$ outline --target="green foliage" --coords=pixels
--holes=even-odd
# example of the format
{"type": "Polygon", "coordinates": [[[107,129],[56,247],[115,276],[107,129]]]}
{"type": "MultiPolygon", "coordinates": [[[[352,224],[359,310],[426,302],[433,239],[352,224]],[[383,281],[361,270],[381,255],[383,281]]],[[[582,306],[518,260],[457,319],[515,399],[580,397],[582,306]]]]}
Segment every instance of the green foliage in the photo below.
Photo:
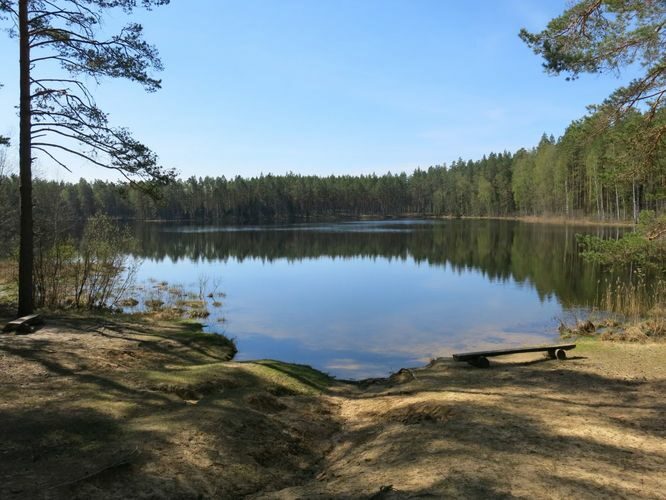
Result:
{"type": "Polygon", "coordinates": [[[554,74],[567,73],[570,78],[575,78],[581,73],[596,73],[619,70],[634,63],[640,63],[645,69],[645,75],[622,91],[636,100],[649,99],[655,90],[663,89],[666,76],[664,54],[666,50],[666,3],[660,0],[579,0],[561,15],[550,21],[546,29],[536,34],[521,29],[520,36],[535,52],[543,57],[545,70],[554,74]]]}
{"type": "Polygon", "coordinates": [[[540,33],[533,34],[521,29],[520,36],[536,53],[545,57],[544,67],[550,72],[557,74],[564,72],[568,73],[574,78],[581,73],[617,70],[626,65],[638,62],[647,67],[654,65],[663,59],[666,36],[664,29],[664,20],[666,16],[666,5],[661,0],[580,0],[567,9],[562,15],[550,21],[546,29],[540,33]]]}
{"type": "Polygon", "coordinates": [[[640,222],[636,230],[616,240],[606,239],[588,235],[578,237],[582,255],[588,260],[609,266],[618,267],[625,267],[629,264],[633,264],[644,272],[653,272],[666,277],[666,238],[660,237],[651,239],[647,236],[660,228],[666,227],[666,216],[657,217],[653,212],[645,211],[641,213],[640,222]]]}
{"type": "Polygon", "coordinates": [[[30,73],[22,76],[30,79],[30,96],[31,152],[67,169],[70,158],[82,159],[94,165],[115,171],[139,186],[169,183],[174,177],[175,171],[160,166],[154,153],[142,143],[133,138],[127,129],[111,127],[106,113],[98,107],[88,86],[90,81],[99,83],[102,78],[122,78],[141,84],[149,93],[158,89],[162,83],[151,74],[163,68],[157,50],[143,39],[143,26],[131,22],[114,35],[106,37],[103,27],[106,18],[115,8],[128,14],[138,7],[147,8],[168,4],[170,0],[30,0],[27,7],[27,21],[19,19],[19,0],[1,0],[0,5],[0,19],[7,19],[10,36],[16,37],[18,32],[29,33],[30,73]],[[59,65],[63,71],[53,72],[54,64],[59,65]]]}
{"type": "MultiPolygon", "coordinates": [[[[551,20],[545,30],[539,33],[530,33],[523,29],[519,35],[537,54],[543,57],[545,70],[552,74],[568,74],[567,79],[575,79],[582,73],[620,72],[624,67],[641,65],[642,74],[627,85],[616,90],[600,105],[591,107],[605,125],[615,123],[631,110],[648,109],[638,124],[641,129],[630,136],[635,154],[643,168],[658,169],[659,158],[663,153],[666,124],[663,119],[663,111],[666,105],[666,3],[662,0],[578,0],[561,15],[551,20]]],[[[625,165],[628,172],[634,173],[630,165],[625,165]]]]}
{"type": "Polygon", "coordinates": [[[10,175],[6,152],[4,148],[0,147],[0,236],[0,259],[6,257],[12,253],[14,249],[17,232],[16,221],[17,223],[18,191],[18,186],[15,178],[10,175]]]}
{"type": "Polygon", "coordinates": [[[581,247],[581,252],[584,257],[591,261],[606,265],[619,265],[624,266],[629,263],[633,263],[644,266],[653,261],[653,247],[644,237],[637,233],[631,233],[618,240],[606,240],[595,236],[585,235],[579,237],[579,243],[581,247]]]}
{"type": "MultiPolygon", "coordinates": [[[[536,148],[519,150],[514,156],[507,152],[490,154],[477,161],[456,160],[448,166],[440,165],[401,174],[320,177],[291,174],[280,176],[269,175],[250,178],[192,177],[174,182],[162,188],[158,199],[120,183],[81,180],[74,184],[39,180],[35,182],[36,220],[60,211],[65,219],[85,219],[98,213],[121,219],[213,220],[253,221],[315,217],[415,215],[460,216],[558,215],[592,217],[602,220],[629,220],[640,210],[652,210],[660,213],[666,210],[666,150],[659,158],[659,169],[646,168],[633,140],[640,132],[638,113],[629,113],[620,121],[600,134],[594,116],[574,121],[559,140],[544,135],[536,148]]],[[[6,203],[7,217],[16,219],[18,178],[0,175],[0,209],[6,203]]]]}

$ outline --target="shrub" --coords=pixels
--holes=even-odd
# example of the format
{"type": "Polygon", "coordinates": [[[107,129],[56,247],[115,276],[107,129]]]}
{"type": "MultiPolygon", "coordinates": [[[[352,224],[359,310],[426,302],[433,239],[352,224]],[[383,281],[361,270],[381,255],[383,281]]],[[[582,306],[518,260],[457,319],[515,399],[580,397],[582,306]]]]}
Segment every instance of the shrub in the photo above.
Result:
{"type": "Polygon", "coordinates": [[[128,255],[134,242],[127,232],[106,216],[96,216],[89,219],[84,228],[81,242],[77,245],[71,236],[63,236],[55,231],[48,236],[40,235],[35,253],[35,302],[38,307],[43,307],[108,308],[115,306],[129,289],[134,279],[139,264],[128,255]]]}

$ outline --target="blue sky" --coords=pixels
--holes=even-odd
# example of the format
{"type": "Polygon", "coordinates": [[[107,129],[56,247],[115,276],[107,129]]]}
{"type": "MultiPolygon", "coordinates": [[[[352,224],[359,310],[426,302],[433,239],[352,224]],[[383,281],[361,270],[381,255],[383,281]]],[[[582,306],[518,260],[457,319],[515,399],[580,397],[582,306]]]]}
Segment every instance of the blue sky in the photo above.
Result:
{"type": "MultiPolygon", "coordinates": [[[[623,81],[611,75],[586,76],[572,83],[543,73],[540,60],[516,36],[521,26],[537,31],[567,6],[564,0],[482,0],[461,2],[450,0],[173,0],[171,5],[135,15],[145,26],[146,38],[158,46],[165,66],[162,91],[147,95],[139,86],[125,81],[106,81],[94,91],[99,105],[110,113],[112,124],[126,126],[158,153],[164,165],[177,168],[182,176],[283,174],[289,171],[315,175],[375,173],[406,171],[463,158],[479,158],[485,153],[534,146],[543,132],[560,135],[570,121],[584,115],[586,105],[599,102],[623,81]]],[[[0,132],[18,139],[18,121],[16,117],[18,56],[16,41],[0,37],[0,84],[0,132]]],[[[36,169],[44,176],[65,179],[106,178],[106,171],[72,161],[72,175],[40,158],[36,169]]],[[[125,20],[118,12],[109,21],[109,27],[125,20]]]]}

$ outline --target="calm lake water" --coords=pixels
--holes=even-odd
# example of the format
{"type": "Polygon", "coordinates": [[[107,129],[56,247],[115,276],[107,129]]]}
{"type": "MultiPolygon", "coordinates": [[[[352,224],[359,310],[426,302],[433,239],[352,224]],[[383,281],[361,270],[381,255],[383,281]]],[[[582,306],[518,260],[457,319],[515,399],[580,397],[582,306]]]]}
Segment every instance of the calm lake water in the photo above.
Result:
{"type": "Polygon", "coordinates": [[[271,358],[310,365],[341,378],[382,377],[402,367],[423,365],[432,358],[463,350],[537,343],[557,339],[557,323],[594,305],[600,295],[601,270],[577,256],[575,233],[590,233],[619,238],[623,229],[532,224],[509,221],[466,221],[392,220],[383,221],[251,226],[205,226],[144,223],[136,228],[142,264],[138,281],[151,278],[197,290],[199,277],[205,276],[225,294],[222,307],[211,307],[205,330],[222,333],[237,340],[239,359],[271,358]]]}

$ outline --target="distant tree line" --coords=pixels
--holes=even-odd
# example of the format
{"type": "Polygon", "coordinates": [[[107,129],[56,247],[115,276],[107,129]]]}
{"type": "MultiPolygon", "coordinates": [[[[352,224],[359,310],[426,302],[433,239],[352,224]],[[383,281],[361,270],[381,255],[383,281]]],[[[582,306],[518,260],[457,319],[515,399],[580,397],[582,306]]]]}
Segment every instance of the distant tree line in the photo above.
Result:
{"type": "MultiPolygon", "coordinates": [[[[602,220],[625,220],[634,218],[644,209],[664,212],[666,208],[666,141],[662,140],[655,145],[656,153],[647,158],[634,146],[644,120],[639,112],[630,112],[612,127],[599,127],[593,116],[573,122],[559,140],[544,135],[536,147],[512,152],[491,153],[476,161],[459,159],[448,166],[440,165],[399,174],[318,177],[293,174],[228,179],[223,176],[179,180],[163,187],[157,199],[122,183],[81,180],[77,183],[37,180],[35,186],[36,220],[51,219],[56,212],[61,220],[83,220],[94,215],[104,214],[117,219],[220,220],[230,219],[240,222],[298,219],[315,217],[416,215],[421,216],[476,216],[561,215],[571,217],[593,217],[602,220]]],[[[18,205],[17,176],[5,175],[0,182],[0,213],[5,214],[5,228],[18,205]]],[[[661,110],[651,123],[663,125],[666,121],[666,110],[661,110]]]]}

